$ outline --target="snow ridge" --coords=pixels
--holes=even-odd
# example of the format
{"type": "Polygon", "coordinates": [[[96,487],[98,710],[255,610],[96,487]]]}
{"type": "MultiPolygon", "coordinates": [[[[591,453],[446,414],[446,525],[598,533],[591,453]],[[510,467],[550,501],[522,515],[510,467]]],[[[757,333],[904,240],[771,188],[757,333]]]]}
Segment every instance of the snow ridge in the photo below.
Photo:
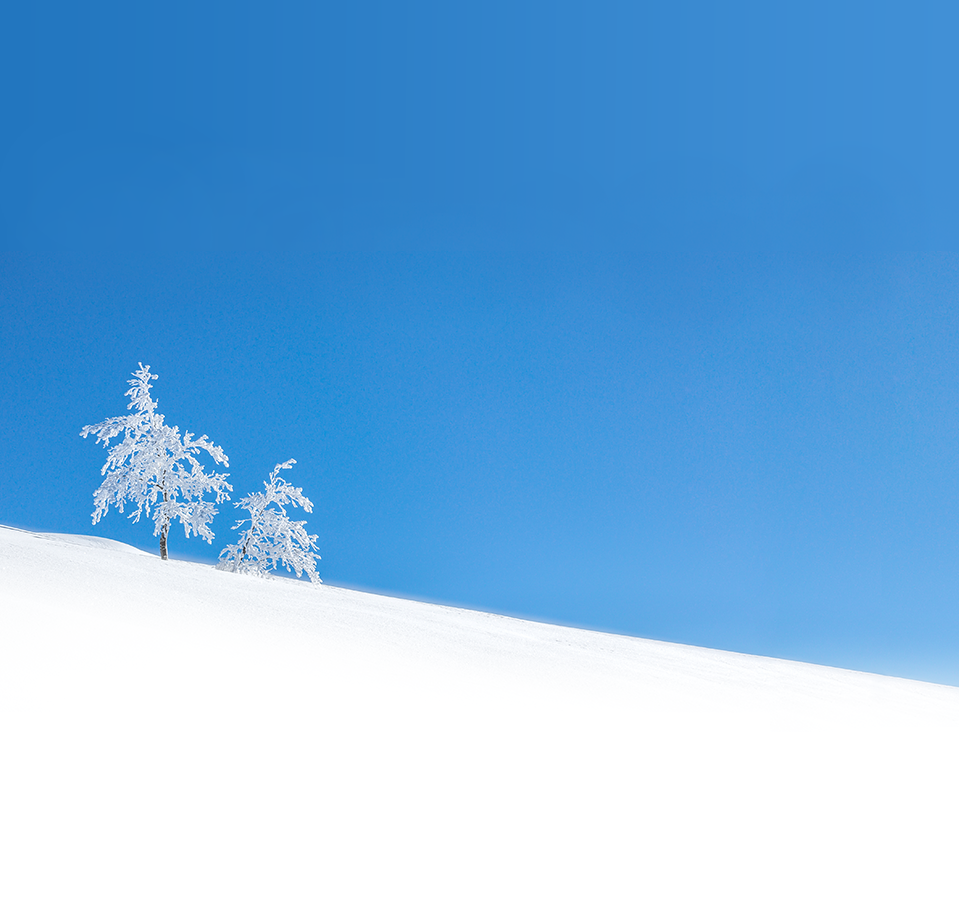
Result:
{"type": "Polygon", "coordinates": [[[953,861],[959,803],[959,689],[791,662],[599,633],[284,579],[256,579],[153,556],[106,539],[0,529],[0,798],[0,827],[8,860],[0,870],[3,896],[196,897],[955,897],[959,884],[953,861]]]}

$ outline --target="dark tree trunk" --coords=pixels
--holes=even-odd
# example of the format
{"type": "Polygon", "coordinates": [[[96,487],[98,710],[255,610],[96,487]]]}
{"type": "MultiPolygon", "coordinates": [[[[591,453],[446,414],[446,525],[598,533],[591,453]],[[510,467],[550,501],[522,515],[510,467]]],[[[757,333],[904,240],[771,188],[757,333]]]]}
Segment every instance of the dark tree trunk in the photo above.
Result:
{"type": "MultiPolygon", "coordinates": [[[[160,554],[161,560],[168,560],[167,543],[167,537],[169,529],[169,520],[163,523],[160,538],[160,554]]],[[[168,499],[168,495],[166,490],[164,488],[163,497],[165,503],[168,499]]]]}
{"type": "Polygon", "coordinates": [[[160,537],[160,554],[161,560],[168,560],[167,541],[167,536],[169,528],[169,523],[166,523],[162,529],[160,537]]]}

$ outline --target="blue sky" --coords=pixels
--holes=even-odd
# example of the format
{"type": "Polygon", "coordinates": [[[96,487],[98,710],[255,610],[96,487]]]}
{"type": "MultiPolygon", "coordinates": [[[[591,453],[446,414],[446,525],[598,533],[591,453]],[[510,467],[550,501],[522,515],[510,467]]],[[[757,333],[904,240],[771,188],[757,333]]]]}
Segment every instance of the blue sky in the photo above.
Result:
{"type": "MultiPolygon", "coordinates": [[[[77,436],[82,426],[123,412],[127,377],[141,360],[160,376],[154,391],[169,422],[208,434],[228,452],[237,496],[257,488],[277,461],[297,458],[291,477],[314,501],[324,580],[582,626],[959,683],[959,433],[957,429],[957,144],[953,14],[935,5],[804,5],[616,4],[350,5],[172,4],[149,10],[40,4],[3,13],[0,198],[0,296],[4,311],[0,381],[0,522],[34,529],[93,533],[90,516],[104,451],[77,436]]],[[[172,555],[212,559],[229,538],[230,509],[221,510],[214,547],[173,534],[172,555]]],[[[112,511],[95,532],[152,549],[151,527],[129,523],[112,511]]]]}

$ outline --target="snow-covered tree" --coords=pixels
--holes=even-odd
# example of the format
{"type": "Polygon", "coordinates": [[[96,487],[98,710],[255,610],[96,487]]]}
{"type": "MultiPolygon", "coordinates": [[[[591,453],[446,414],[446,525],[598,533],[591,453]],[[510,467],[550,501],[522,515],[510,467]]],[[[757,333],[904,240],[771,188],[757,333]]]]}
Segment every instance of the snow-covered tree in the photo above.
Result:
{"type": "Polygon", "coordinates": [[[221,552],[218,568],[230,571],[264,575],[280,563],[300,577],[304,570],[313,584],[320,584],[321,580],[316,573],[316,561],[320,558],[315,552],[317,535],[309,535],[305,527],[306,523],[289,521],[285,508],[288,504],[301,507],[307,513],[312,512],[312,502],[303,495],[301,488],[294,487],[279,476],[280,470],[291,468],[296,461],[291,459],[277,465],[272,472],[269,482],[264,482],[265,490],[251,494],[234,504],[238,508],[246,510],[249,517],[237,521],[234,530],[243,529],[236,544],[228,546],[221,552]]]}
{"type": "Polygon", "coordinates": [[[97,523],[112,504],[122,513],[126,503],[137,507],[129,517],[137,523],[143,514],[154,520],[154,534],[160,536],[160,559],[167,559],[167,536],[171,521],[178,520],[183,524],[187,538],[195,533],[211,543],[214,535],[209,526],[217,511],[214,504],[227,500],[232,489],[223,473],[206,473],[197,457],[200,451],[206,451],[216,463],[228,467],[228,457],[203,434],[198,438],[188,432],[181,435],[178,428],[165,424],[164,417],[156,412],[157,403],[150,395],[151,384],[158,376],[150,373],[150,368],[140,363],[126,394],[132,399],[128,406],[132,413],[84,427],[80,436],[96,435],[97,442],[108,446],[112,440],[122,435],[122,440],[110,449],[101,474],[107,476],[94,495],[95,505],[92,522],[97,523]],[[211,491],[214,495],[215,503],[202,498],[211,491]]]}

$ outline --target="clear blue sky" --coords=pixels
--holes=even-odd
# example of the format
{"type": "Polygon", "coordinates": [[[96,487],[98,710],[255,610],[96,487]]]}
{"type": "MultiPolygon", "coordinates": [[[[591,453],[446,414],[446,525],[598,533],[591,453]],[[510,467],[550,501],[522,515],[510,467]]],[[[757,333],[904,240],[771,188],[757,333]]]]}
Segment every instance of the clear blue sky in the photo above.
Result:
{"type": "MultiPolygon", "coordinates": [[[[40,530],[95,533],[89,516],[105,452],[77,435],[82,426],[123,412],[127,377],[141,360],[161,377],[153,390],[169,422],[208,435],[228,452],[237,496],[258,488],[276,461],[297,458],[291,477],[314,501],[324,580],[600,629],[959,683],[959,183],[954,15],[934,4],[668,4],[383,4],[169,4],[146,11],[99,3],[79,8],[40,3],[1,14],[0,185],[0,422],[0,522],[40,530]]],[[[229,538],[230,508],[221,508],[214,547],[172,534],[172,555],[212,559],[229,538]]],[[[95,532],[153,549],[151,530],[110,512],[95,532]]]]}

